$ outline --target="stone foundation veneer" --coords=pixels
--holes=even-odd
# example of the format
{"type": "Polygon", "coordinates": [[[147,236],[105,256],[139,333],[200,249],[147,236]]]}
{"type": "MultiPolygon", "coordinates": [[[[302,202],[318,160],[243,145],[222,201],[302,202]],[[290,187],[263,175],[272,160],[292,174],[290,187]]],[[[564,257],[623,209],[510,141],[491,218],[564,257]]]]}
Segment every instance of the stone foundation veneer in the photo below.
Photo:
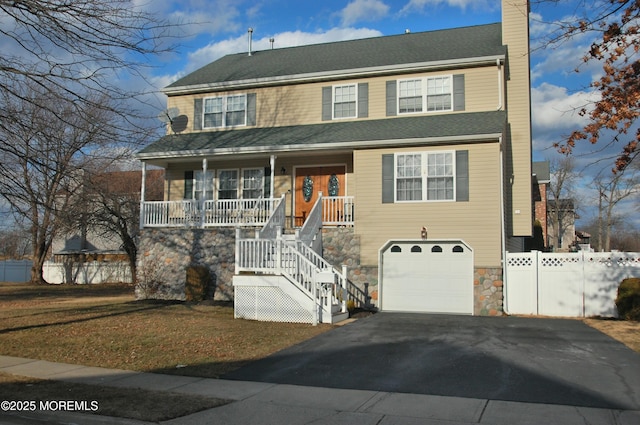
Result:
{"type": "MultiPolygon", "coordinates": [[[[143,229],[140,235],[138,262],[138,282],[136,286],[136,298],[185,300],[185,288],[187,268],[191,266],[206,266],[215,280],[214,300],[233,300],[233,288],[232,284],[235,265],[235,228],[220,228],[218,229],[143,229]]],[[[357,305],[362,306],[367,301],[373,305],[377,305],[378,295],[378,266],[360,265],[360,239],[351,228],[323,228],[323,257],[338,269],[344,264],[348,269],[348,278],[351,282],[350,292],[355,296],[357,305]]],[[[474,315],[496,316],[503,314],[503,292],[502,269],[498,267],[474,267],[474,315]]],[[[244,237],[251,237],[253,231],[245,231],[244,237]]]]}
{"type": "Polygon", "coordinates": [[[137,273],[136,299],[159,299],[186,300],[185,289],[187,268],[191,266],[207,266],[215,284],[214,298],[218,300],[233,300],[232,280],[235,266],[235,228],[205,229],[165,229],[142,229],[140,236],[137,273]]]}
{"type": "Polygon", "coordinates": [[[474,267],[474,315],[489,316],[498,316],[503,314],[503,272],[501,267],[474,267]]]}

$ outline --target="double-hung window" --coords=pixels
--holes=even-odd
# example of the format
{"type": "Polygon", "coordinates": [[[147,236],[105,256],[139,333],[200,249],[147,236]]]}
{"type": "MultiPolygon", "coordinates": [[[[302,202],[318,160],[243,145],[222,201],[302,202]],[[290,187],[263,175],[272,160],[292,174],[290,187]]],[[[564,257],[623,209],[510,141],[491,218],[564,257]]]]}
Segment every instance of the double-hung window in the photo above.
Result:
{"type": "Polygon", "coordinates": [[[422,79],[415,79],[411,80],[399,81],[399,113],[404,113],[423,112],[422,79]]]}
{"type": "Polygon", "coordinates": [[[243,199],[258,199],[263,196],[264,178],[264,169],[243,169],[242,195],[243,199]]]}
{"type": "Polygon", "coordinates": [[[245,94],[240,95],[233,95],[220,97],[208,98],[204,98],[203,119],[203,128],[225,127],[240,126],[246,125],[247,109],[247,99],[245,94]]]}
{"type": "Polygon", "coordinates": [[[453,150],[443,152],[431,152],[400,154],[395,155],[395,183],[396,201],[448,201],[455,200],[455,156],[453,150]]]}
{"type": "Polygon", "coordinates": [[[452,84],[450,76],[443,76],[445,77],[427,78],[427,96],[426,100],[427,106],[427,111],[450,111],[452,108],[452,84]]]}
{"type": "Polygon", "coordinates": [[[357,115],[357,86],[354,84],[349,85],[333,86],[333,118],[355,118],[357,115]]]}
{"type": "Polygon", "coordinates": [[[238,170],[220,170],[218,173],[218,200],[229,199],[238,199],[238,170]]]}
{"type": "Polygon", "coordinates": [[[446,76],[431,77],[401,80],[398,81],[398,111],[400,114],[441,111],[452,111],[453,86],[451,74],[446,76]]]}
{"type": "Polygon", "coordinates": [[[194,192],[194,199],[201,200],[213,200],[214,182],[214,171],[206,171],[206,175],[202,170],[196,170],[194,173],[194,186],[193,184],[194,192]]]}

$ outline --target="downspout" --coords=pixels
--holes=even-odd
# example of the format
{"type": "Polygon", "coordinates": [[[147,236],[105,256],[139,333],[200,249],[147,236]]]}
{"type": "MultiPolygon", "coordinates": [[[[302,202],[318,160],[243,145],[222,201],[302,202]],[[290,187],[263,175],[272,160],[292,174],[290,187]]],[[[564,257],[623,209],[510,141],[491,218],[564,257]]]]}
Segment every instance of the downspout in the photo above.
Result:
{"type": "Polygon", "coordinates": [[[498,71],[498,96],[499,94],[498,105],[496,109],[497,110],[501,110],[503,107],[503,90],[504,90],[502,78],[502,68],[500,59],[496,59],[496,63],[498,71]]]}
{"type": "Polygon", "coordinates": [[[508,290],[507,265],[506,260],[507,253],[506,248],[506,233],[505,222],[506,218],[505,213],[505,201],[504,170],[504,163],[503,140],[502,135],[499,140],[500,150],[500,188],[501,232],[501,259],[503,274],[503,312],[509,315],[508,302],[508,298],[507,296],[508,290]]]}
{"type": "Polygon", "coordinates": [[[145,201],[146,179],[146,162],[143,161],[141,170],[142,174],[141,179],[141,185],[140,206],[139,229],[144,229],[144,205],[145,201]]]}

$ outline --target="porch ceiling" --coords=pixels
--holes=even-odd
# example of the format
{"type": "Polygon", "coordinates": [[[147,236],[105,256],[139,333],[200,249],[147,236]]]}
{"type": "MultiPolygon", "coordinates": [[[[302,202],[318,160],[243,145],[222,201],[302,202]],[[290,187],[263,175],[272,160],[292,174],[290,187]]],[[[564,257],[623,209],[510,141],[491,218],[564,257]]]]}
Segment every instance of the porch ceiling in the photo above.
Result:
{"type": "Polygon", "coordinates": [[[416,144],[439,144],[469,141],[485,141],[498,139],[504,132],[507,114],[503,111],[403,117],[375,120],[346,121],[307,125],[264,128],[248,128],[239,130],[198,132],[165,136],[140,151],[136,156],[142,160],[174,159],[209,155],[250,155],[260,153],[274,153],[296,151],[311,151],[368,148],[416,144]]]}

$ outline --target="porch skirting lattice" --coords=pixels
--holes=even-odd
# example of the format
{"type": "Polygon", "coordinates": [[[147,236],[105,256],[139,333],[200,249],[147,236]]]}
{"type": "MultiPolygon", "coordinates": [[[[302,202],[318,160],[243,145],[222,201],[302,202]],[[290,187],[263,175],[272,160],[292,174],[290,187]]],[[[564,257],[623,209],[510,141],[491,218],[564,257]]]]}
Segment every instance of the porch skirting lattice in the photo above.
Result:
{"type": "Polygon", "coordinates": [[[299,303],[286,293],[280,287],[258,286],[235,286],[235,293],[234,301],[235,311],[235,317],[245,319],[263,321],[298,323],[313,323],[313,315],[309,308],[305,309],[299,303]]]}

